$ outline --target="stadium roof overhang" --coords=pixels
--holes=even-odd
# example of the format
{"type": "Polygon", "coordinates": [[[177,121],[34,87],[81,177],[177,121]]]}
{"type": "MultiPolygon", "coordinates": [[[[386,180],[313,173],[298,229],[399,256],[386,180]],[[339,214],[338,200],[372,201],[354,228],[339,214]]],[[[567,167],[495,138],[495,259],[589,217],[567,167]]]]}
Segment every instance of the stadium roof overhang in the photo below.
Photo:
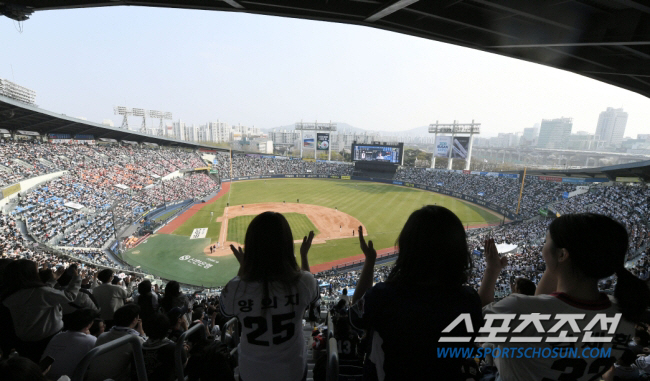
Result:
{"type": "Polygon", "coordinates": [[[11,131],[23,130],[37,132],[42,135],[52,133],[76,135],[93,135],[95,139],[109,139],[134,141],[140,143],[155,143],[159,145],[193,148],[204,148],[223,151],[227,151],[226,149],[168,138],[160,136],[156,136],[95,123],[41,109],[0,95],[0,129],[5,129],[11,131]]]}
{"type": "Polygon", "coordinates": [[[126,5],[214,10],[281,16],[362,25],[411,35],[480,50],[566,70],[636,92],[650,97],[650,5],[647,1],[629,0],[432,0],[171,0],[132,1],[110,0],[8,0],[0,3],[0,13],[15,19],[25,19],[34,11],[58,9],[126,5]]]}
{"type": "MultiPolygon", "coordinates": [[[[557,170],[527,169],[526,174],[531,175],[553,176],[560,177],[595,178],[607,178],[613,181],[618,177],[637,177],[641,179],[646,183],[650,183],[650,160],[645,161],[602,167],[578,169],[557,170]]],[[[523,174],[523,171],[505,171],[508,173],[516,173],[523,174]]]]}

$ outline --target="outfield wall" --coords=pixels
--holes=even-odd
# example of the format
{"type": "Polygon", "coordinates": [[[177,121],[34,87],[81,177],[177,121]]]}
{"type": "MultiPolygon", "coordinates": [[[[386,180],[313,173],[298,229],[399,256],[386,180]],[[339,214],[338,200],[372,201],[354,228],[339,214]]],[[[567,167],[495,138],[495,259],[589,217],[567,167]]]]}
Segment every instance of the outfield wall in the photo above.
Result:
{"type": "Polygon", "coordinates": [[[271,178],[271,179],[286,178],[334,179],[351,180],[375,182],[420,189],[429,191],[445,195],[465,201],[467,201],[486,208],[502,215],[512,220],[517,220],[518,216],[502,206],[467,195],[457,192],[450,191],[437,187],[430,186],[388,179],[376,178],[369,178],[354,176],[324,175],[318,174],[277,174],[275,175],[245,176],[241,177],[227,178],[222,179],[222,182],[230,182],[248,180],[253,180],[271,178]]]}

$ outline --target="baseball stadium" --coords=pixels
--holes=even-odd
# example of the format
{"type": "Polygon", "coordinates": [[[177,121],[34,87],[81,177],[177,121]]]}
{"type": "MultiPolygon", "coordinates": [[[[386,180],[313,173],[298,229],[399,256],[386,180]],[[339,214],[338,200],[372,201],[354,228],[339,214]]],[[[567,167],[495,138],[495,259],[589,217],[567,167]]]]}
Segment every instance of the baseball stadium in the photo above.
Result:
{"type": "Polygon", "coordinates": [[[423,190],[395,185],[363,181],[324,179],[284,179],[246,180],[223,184],[218,194],[206,202],[195,205],[146,238],[136,247],[125,252],[124,259],[132,266],[139,266],[159,276],[173,278],[185,283],[209,287],[222,286],[236,274],[239,265],[232,254],[230,245],[243,245],[248,224],[255,215],[267,211],[279,212],[286,216],[291,226],[297,249],[303,237],[313,230],[315,235],[310,255],[310,264],[314,272],[329,270],[335,266],[362,259],[357,239],[353,236],[359,225],[363,226],[380,254],[394,252],[394,245],[400,230],[410,213],[423,205],[434,204],[444,206],[454,211],[469,229],[499,224],[503,217],[483,207],[447,196],[423,190]],[[199,238],[192,235],[197,229],[202,230],[199,238]],[[211,252],[209,247],[218,244],[218,248],[211,252]],[[206,269],[206,264],[213,265],[206,269]]]}
{"type": "MultiPolygon", "coordinates": [[[[0,79],[0,370],[0,378],[9,380],[128,381],[227,381],[540,380],[649,380],[650,368],[650,134],[624,135],[628,116],[621,106],[600,112],[596,133],[572,132],[573,118],[542,119],[540,126],[482,139],[487,127],[478,121],[435,121],[421,135],[393,138],[343,130],[344,122],[302,122],[269,130],[218,121],[191,126],[163,111],[114,105],[112,114],[123,121],[119,128],[106,118],[102,124],[37,106],[35,91],[13,80],[0,79]]],[[[53,10],[68,12],[125,5],[203,11],[247,14],[345,24],[436,41],[567,71],[650,98],[650,7],[637,0],[581,0],[546,2],[495,0],[424,1],[408,0],[297,1],[293,0],[148,1],[28,0],[0,3],[0,15],[11,20],[21,40],[9,39],[3,51],[20,57],[32,42],[22,28],[53,10]]],[[[50,61],[76,68],[75,45],[50,61]]],[[[226,77],[233,74],[217,64],[223,57],[205,53],[201,58],[226,77]]],[[[247,111],[257,106],[246,88],[238,106],[247,111]]],[[[494,92],[510,112],[518,100],[494,92]]],[[[213,111],[222,106],[213,99],[193,101],[213,111]]],[[[161,83],[152,64],[140,75],[161,83]]],[[[131,69],[128,55],[108,62],[131,69]]],[[[394,79],[383,75],[370,82],[380,87],[394,79]]],[[[255,81],[257,73],[242,73],[241,82],[255,81]]],[[[235,90],[219,87],[218,91],[236,99],[235,90]]],[[[452,94],[450,81],[437,102],[452,94]]],[[[192,41],[175,41],[190,50],[192,41]]],[[[201,77],[200,87],[213,86],[201,77]]]]}

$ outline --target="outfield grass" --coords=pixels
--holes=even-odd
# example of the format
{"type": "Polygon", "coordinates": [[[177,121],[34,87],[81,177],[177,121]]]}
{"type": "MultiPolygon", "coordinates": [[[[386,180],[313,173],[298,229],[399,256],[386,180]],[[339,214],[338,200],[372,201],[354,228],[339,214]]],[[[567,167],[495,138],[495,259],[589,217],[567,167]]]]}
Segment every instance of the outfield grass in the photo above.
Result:
{"type": "MultiPolygon", "coordinates": [[[[237,182],[232,184],[230,192],[212,204],[206,204],[204,208],[189,219],[185,224],[174,231],[172,236],[190,236],[194,228],[209,228],[205,238],[216,244],[220,230],[220,222],[216,222],[216,218],[221,216],[227,203],[231,206],[268,202],[294,202],[297,198],[302,203],[319,205],[339,210],[356,218],[365,225],[368,235],[367,239],[372,240],[376,249],[393,247],[396,239],[408,216],[415,210],[425,205],[435,204],[449,208],[459,217],[464,224],[470,225],[500,222],[499,216],[472,204],[450,197],[431,192],[386,184],[347,180],[315,179],[269,179],[237,182]]],[[[313,245],[310,251],[310,264],[317,264],[361,254],[357,237],[331,240],[325,243],[313,245]]],[[[150,255],[152,264],[160,268],[160,254],[150,255]]],[[[143,267],[149,267],[141,255],[138,260],[143,267]]],[[[196,252],[197,258],[203,257],[203,252],[196,252]]],[[[141,250],[149,244],[142,244],[137,248],[141,250]]],[[[233,270],[229,274],[232,278],[237,270],[233,270]]],[[[180,245],[183,252],[188,252],[188,249],[180,245]]],[[[168,272],[177,273],[176,269],[172,268],[168,272]]],[[[295,249],[297,254],[300,245],[296,244],[295,249]]]]}
{"type": "Polygon", "coordinates": [[[164,234],[157,234],[150,237],[137,247],[128,251],[124,255],[124,259],[133,266],[140,266],[158,276],[168,279],[172,279],[183,283],[194,284],[209,287],[214,287],[223,285],[229,281],[237,271],[239,266],[234,256],[207,258],[203,253],[203,249],[210,244],[210,240],[206,238],[190,240],[189,237],[164,234]],[[189,260],[187,256],[212,266],[207,268],[189,260]]]}
{"type": "MultiPolygon", "coordinates": [[[[309,232],[313,230],[316,236],[319,232],[308,217],[306,215],[297,213],[286,213],[282,215],[287,219],[290,226],[294,240],[301,239],[309,234],[309,232]]],[[[255,216],[253,215],[249,215],[247,216],[239,216],[228,220],[228,241],[238,242],[243,245],[244,243],[246,231],[250,223],[255,216]]]]}

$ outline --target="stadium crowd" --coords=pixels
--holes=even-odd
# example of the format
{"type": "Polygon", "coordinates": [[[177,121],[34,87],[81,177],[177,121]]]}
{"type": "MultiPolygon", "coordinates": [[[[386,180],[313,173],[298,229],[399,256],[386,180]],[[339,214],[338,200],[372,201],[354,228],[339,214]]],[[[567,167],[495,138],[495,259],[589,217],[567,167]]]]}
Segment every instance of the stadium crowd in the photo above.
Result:
{"type": "MultiPolygon", "coordinates": [[[[440,170],[433,171],[423,168],[400,167],[395,176],[395,180],[410,182],[430,186],[442,188],[446,190],[460,193],[505,207],[513,213],[516,213],[520,189],[519,180],[514,178],[472,175],[440,170]]],[[[526,179],[525,185],[520,208],[520,217],[529,218],[539,215],[538,210],[547,203],[561,199],[563,193],[575,190],[575,184],[570,184],[532,179],[526,179]]]]}
{"type": "MultiPolygon", "coordinates": [[[[122,146],[55,146],[54,151],[26,142],[30,153],[17,155],[4,149],[3,160],[16,176],[23,178],[63,168],[70,172],[35,189],[21,197],[14,214],[0,216],[2,258],[0,262],[0,347],[2,351],[1,375],[38,374],[44,380],[70,374],[81,358],[94,347],[130,334],[141,340],[149,379],[173,379],[175,341],[192,325],[203,324],[199,334],[189,336],[183,352],[184,370],[191,380],[205,379],[218,373],[223,379],[234,379],[234,364],[229,352],[234,343],[230,340],[220,341],[226,320],[218,299],[183,295],[177,282],[168,282],[163,293],[141,277],[116,273],[134,271],[113,261],[100,249],[114,233],[113,219],[129,220],[161,202],[202,197],[216,190],[218,183],[205,174],[174,178],[161,184],[157,179],[190,163],[196,167],[204,166],[196,154],[122,146]],[[40,241],[70,247],[92,247],[98,250],[70,250],[60,253],[44,251],[23,237],[17,226],[16,217],[25,220],[29,233],[40,241]],[[45,377],[35,364],[48,354],[55,358],[45,377]],[[31,164],[34,172],[17,170],[26,167],[15,159],[31,164]],[[78,209],[63,205],[70,202],[83,206],[78,209]]],[[[417,253],[403,251],[396,265],[375,267],[371,248],[361,238],[361,248],[368,260],[363,270],[340,273],[329,271],[315,275],[318,295],[332,308],[354,304],[362,298],[368,303],[365,311],[348,310],[346,314],[356,314],[360,328],[378,329],[389,343],[412,337],[407,333],[400,337],[384,331],[383,318],[392,321],[388,314],[405,310],[430,298],[450,309],[467,306],[477,290],[484,314],[497,306],[505,309],[518,294],[534,295],[536,288],[546,288],[543,275],[547,272],[549,243],[545,235],[561,222],[572,221],[562,229],[593,222],[570,218],[575,213],[591,212],[610,216],[624,224],[629,236],[627,251],[613,261],[600,259],[617,225],[603,219],[600,223],[608,228],[592,238],[601,245],[589,248],[595,262],[607,270],[599,270],[596,284],[599,289],[620,296],[615,290],[629,280],[618,259],[636,258],[628,267],[631,274],[645,281],[650,277],[649,249],[647,243],[650,193],[646,187],[616,186],[593,186],[588,192],[562,201],[562,193],[573,191],[576,186],[528,179],[522,207],[524,217],[534,217],[540,207],[555,201],[551,208],[563,216],[557,219],[538,219],[468,231],[463,250],[470,253],[473,264],[465,280],[456,286],[470,286],[464,291],[450,289],[458,281],[449,270],[412,264],[417,253]],[[517,245],[517,249],[505,255],[507,263],[494,259],[496,243],[517,245]],[[485,288],[492,297],[505,302],[485,300],[485,288]],[[404,288],[390,289],[390,282],[399,282],[404,288]],[[383,308],[387,315],[370,315],[383,308]],[[421,296],[416,284],[428,292],[421,296]],[[346,294],[355,290],[352,301],[346,294]]],[[[484,191],[484,200],[515,209],[518,189],[513,179],[401,168],[395,179],[439,187],[474,196],[484,191]]],[[[350,165],[274,159],[235,155],[231,166],[235,177],[274,174],[303,173],[349,175],[353,171],[350,165]]],[[[134,377],[135,368],[130,364],[131,352],[105,354],[90,365],[89,379],[127,380],[134,377]]],[[[635,369],[637,375],[650,368],[650,357],[629,360],[625,351],[610,371],[635,369]]],[[[428,246],[458,239],[456,233],[443,234],[454,221],[448,221],[430,234],[410,237],[428,242],[428,246]]],[[[650,347],[648,328],[639,324],[630,349],[650,347]]],[[[230,177],[230,160],[223,154],[218,154],[220,177],[230,177]]],[[[517,379],[517,372],[497,363],[502,380],[517,379]]],[[[424,317],[432,324],[444,315],[439,312],[412,316],[415,322],[424,317]]],[[[405,225],[403,232],[433,222],[422,215],[417,223],[405,225]]],[[[407,375],[422,367],[411,363],[413,359],[405,359],[407,375]]],[[[636,297],[645,300],[645,291],[638,287],[636,297]]],[[[444,370],[448,366],[438,360],[432,362],[444,370]]],[[[438,325],[428,329],[439,336],[438,325]]],[[[403,358],[388,350],[385,356],[403,358]]],[[[593,271],[567,268],[563,275],[572,271],[593,271]]]]}
{"type": "MultiPolygon", "coordinates": [[[[284,159],[267,158],[256,155],[234,154],[232,160],[232,177],[237,177],[280,174],[312,174],[335,175],[352,175],[355,166],[348,163],[331,163],[284,159]]],[[[222,153],[217,153],[215,157],[218,161],[218,168],[221,178],[230,178],[230,158],[228,154],[222,153]]]]}
{"type": "Polygon", "coordinates": [[[616,185],[614,186],[592,186],[588,192],[567,199],[553,205],[550,209],[561,214],[590,212],[607,215],[625,224],[630,236],[630,252],[635,255],[637,250],[647,245],[648,233],[648,224],[650,220],[650,191],[647,187],[616,185]]]}

